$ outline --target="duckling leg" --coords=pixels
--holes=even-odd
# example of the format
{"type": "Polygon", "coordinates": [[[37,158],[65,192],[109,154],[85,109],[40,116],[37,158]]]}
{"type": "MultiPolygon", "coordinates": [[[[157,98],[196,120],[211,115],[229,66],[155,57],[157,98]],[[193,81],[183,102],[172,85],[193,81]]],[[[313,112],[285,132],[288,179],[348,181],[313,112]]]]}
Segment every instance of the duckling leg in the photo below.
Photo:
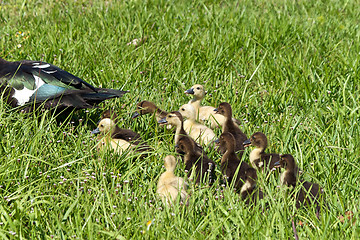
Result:
{"type": "Polygon", "coordinates": [[[294,234],[294,239],[297,240],[299,239],[297,232],[295,223],[294,222],[294,216],[292,219],[292,227],[294,234]]]}

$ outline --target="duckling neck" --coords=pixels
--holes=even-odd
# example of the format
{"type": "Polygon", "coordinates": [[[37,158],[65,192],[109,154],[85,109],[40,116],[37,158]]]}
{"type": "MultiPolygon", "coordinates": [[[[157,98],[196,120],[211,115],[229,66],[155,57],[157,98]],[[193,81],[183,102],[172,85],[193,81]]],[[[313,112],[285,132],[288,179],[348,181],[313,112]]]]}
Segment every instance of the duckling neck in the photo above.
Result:
{"type": "Polygon", "coordinates": [[[187,134],[184,129],[183,124],[183,122],[181,122],[181,124],[176,126],[175,137],[175,144],[177,144],[180,137],[183,136],[187,136],[187,134]]]}
{"type": "MultiPolygon", "coordinates": [[[[281,183],[282,185],[286,185],[284,184],[289,185],[285,182],[287,177],[293,174],[295,174],[295,173],[288,169],[286,169],[281,175],[281,179],[280,177],[281,183]]],[[[296,178],[296,175],[295,176],[296,178]]]]}
{"type": "Polygon", "coordinates": [[[237,157],[234,151],[233,150],[231,151],[228,149],[224,154],[221,160],[221,164],[225,163],[229,161],[229,159],[237,159],[237,157]]]}
{"type": "Polygon", "coordinates": [[[174,172],[172,171],[168,171],[167,169],[167,171],[163,173],[161,177],[163,181],[168,180],[166,179],[171,179],[175,178],[174,172]]]}
{"type": "Polygon", "coordinates": [[[265,152],[264,151],[264,149],[262,148],[256,148],[252,150],[249,157],[250,158],[250,162],[252,163],[257,160],[261,158],[261,153],[265,152]]]}
{"type": "Polygon", "coordinates": [[[225,115],[224,118],[225,116],[225,122],[222,127],[222,131],[223,133],[226,132],[230,132],[229,127],[229,126],[233,126],[234,125],[234,121],[233,123],[231,116],[230,118],[227,118],[225,115]]]}
{"type": "Polygon", "coordinates": [[[195,123],[195,119],[187,119],[185,120],[183,126],[184,124],[184,129],[186,129],[189,133],[191,129],[195,124],[196,122],[195,123]]]}
{"type": "Polygon", "coordinates": [[[200,99],[194,96],[194,98],[189,101],[189,105],[190,104],[194,107],[197,112],[199,108],[200,108],[202,99],[200,99]]]}

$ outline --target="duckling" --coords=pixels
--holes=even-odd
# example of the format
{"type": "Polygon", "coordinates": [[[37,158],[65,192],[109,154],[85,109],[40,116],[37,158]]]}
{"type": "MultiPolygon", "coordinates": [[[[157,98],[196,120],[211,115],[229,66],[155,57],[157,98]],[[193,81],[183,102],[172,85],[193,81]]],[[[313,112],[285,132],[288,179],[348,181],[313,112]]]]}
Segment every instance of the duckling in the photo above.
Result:
{"type": "Polygon", "coordinates": [[[118,116],[116,112],[114,110],[110,109],[109,110],[105,110],[101,115],[101,119],[107,118],[111,119],[115,121],[117,121],[118,116]]]}
{"type": "MultiPolygon", "coordinates": [[[[203,151],[202,147],[198,144],[191,138],[188,135],[184,129],[183,118],[179,111],[174,111],[172,112],[171,112],[164,118],[159,121],[158,122],[158,123],[163,124],[170,124],[176,127],[174,140],[175,144],[176,145],[177,145],[180,137],[182,136],[186,136],[190,138],[194,143],[196,146],[196,151],[200,151],[201,152],[203,151]]],[[[183,154],[183,152],[178,152],[181,154],[183,154]]]]}
{"type": "Polygon", "coordinates": [[[132,118],[135,118],[141,115],[151,114],[155,113],[156,120],[158,121],[162,119],[163,118],[165,118],[168,113],[168,112],[162,110],[156,106],[153,102],[147,101],[143,101],[139,103],[138,102],[136,112],[133,113],[132,118]]]}
{"type": "MultiPolygon", "coordinates": [[[[215,108],[211,106],[201,106],[201,102],[205,96],[206,92],[204,87],[202,85],[196,84],[189,89],[185,91],[185,94],[190,94],[194,96],[192,100],[190,100],[188,104],[191,104],[195,109],[197,117],[197,120],[202,123],[205,123],[206,121],[210,121],[210,126],[212,129],[223,126],[226,120],[224,116],[220,115],[216,115],[214,114],[214,110],[215,108]]],[[[234,123],[240,126],[240,122],[236,119],[233,118],[234,123]]]]}
{"type": "Polygon", "coordinates": [[[176,146],[178,148],[185,153],[184,158],[185,168],[188,172],[188,178],[195,174],[195,181],[197,184],[205,181],[204,177],[207,176],[209,177],[209,184],[211,185],[215,179],[215,166],[216,166],[215,162],[208,158],[205,152],[196,151],[196,146],[194,142],[189,137],[183,136],[179,140],[176,146]],[[195,172],[192,171],[195,166],[195,172]]]}
{"type": "Polygon", "coordinates": [[[166,170],[160,177],[157,186],[157,193],[160,197],[163,203],[168,206],[175,202],[180,193],[180,200],[185,202],[188,196],[186,189],[186,184],[183,178],[175,176],[174,172],[176,165],[176,161],[175,156],[169,155],[164,158],[164,165],[166,170]]]}
{"type": "Polygon", "coordinates": [[[257,174],[255,169],[250,167],[249,168],[245,170],[245,182],[240,191],[242,199],[246,201],[247,205],[248,204],[252,201],[255,205],[257,202],[257,200],[259,200],[263,199],[263,193],[260,189],[256,189],[257,174]]]}
{"type": "MultiPolygon", "coordinates": [[[[138,102],[136,112],[133,113],[132,116],[133,119],[141,115],[152,114],[156,113],[155,114],[155,117],[157,121],[159,121],[164,118],[165,118],[168,113],[167,111],[162,110],[156,106],[153,102],[147,101],[143,101],[139,103],[138,102]]],[[[171,129],[173,126],[170,124],[169,124],[165,126],[167,129],[171,129]]]]}
{"type": "Polygon", "coordinates": [[[120,97],[128,91],[110,89],[96,88],[83,80],[51,64],[45,62],[24,60],[22,61],[10,62],[0,58],[0,93],[12,107],[24,106],[23,111],[30,112],[40,107],[44,109],[52,109],[57,108],[58,111],[75,109],[94,108],[99,103],[107,99],[120,97]]]}
{"type": "MultiPolygon", "coordinates": [[[[219,104],[218,108],[214,110],[216,114],[220,114],[224,116],[226,120],[224,125],[222,127],[222,131],[223,133],[230,132],[234,137],[236,141],[235,150],[236,152],[240,151],[239,153],[239,157],[241,158],[243,154],[245,147],[244,149],[243,143],[247,138],[246,134],[244,134],[241,130],[232,120],[232,109],[230,104],[226,102],[223,102],[219,104]]],[[[223,154],[225,150],[220,147],[219,148],[220,152],[223,154]]]]}
{"type": "Polygon", "coordinates": [[[243,142],[244,147],[247,147],[251,145],[255,146],[255,149],[252,150],[250,154],[250,162],[252,166],[256,169],[262,168],[267,165],[270,170],[274,168],[274,164],[278,161],[280,160],[280,155],[275,153],[268,154],[264,152],[267,147],[267,139],[266,135],[261,132],[255,132],[250,138],[243,142]]]}
{"type": "Polygon", "coordinates": [[[147,144],[143,142],[139,134],[136,133],[129,129],[122,129],[117,126],[114,120],[108,118],[104,118],[98,123],[98,127],[92,131],[92,134],[96,134],[101,133],[105,135],[104,142],[99,143],[101,144],[108,145],[112,147],[115,151],[121,154],[125,150],[147,151],[151,148],[147,144]]]}
{"type": "Polygon", "coordinates": [[[285,171],[281,175],[281,183],[284,185],[295,188],[299,183],[300,189],[296,196],[296,207],[299,208],[304,205],[308,205],[315,204],[316,208],[317,216],[320,211],[320,198],[323,191],[319,184],[309,182],[301,180],[297,181],[298,175],[298,167],[292,155],[288,154],[280,155],[280,160],[275,163],[275,166],[278,167],[285,168],[285,171]]]}
{"type": "Polygon", "coordinates": [[[182,106],[181,106],[179,110],[182,116],[186,118],[184,122],[184,129],[190,136],[201,144],[206,145],[207,145],[214,141],[216,136],[214,132],[209,128],[204,125],[201,124],[196,122],[195,117],[196,119],[196,112],[194,107],[190,104],[186,104],[182,106]]]}
{"type": "Polygon", "coordinates": [[[234,181],[234,188],[238,191],[240,191],[246,179],[245,171],[251,167],[245,162],[240,160],[235,152],[235,146],[236,142],[234,136],[230,132],[226,132],[221,134],[218,140],[221,148],[226,150],[222,157],[221,162],[221,170],[223,174],[227,177],[229,184],[234,181]],[[235,175],[237,171],[236,180],[235,175]]]}

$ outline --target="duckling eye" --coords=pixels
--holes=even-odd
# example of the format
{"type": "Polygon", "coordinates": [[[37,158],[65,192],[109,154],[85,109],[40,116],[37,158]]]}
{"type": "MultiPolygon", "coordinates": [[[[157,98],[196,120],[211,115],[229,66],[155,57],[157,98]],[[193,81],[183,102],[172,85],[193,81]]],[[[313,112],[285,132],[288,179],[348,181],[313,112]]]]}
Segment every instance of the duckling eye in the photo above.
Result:
{"type": "Polygon", "coordinates": [[[173,116],[169,115],[168,118],[171,118],[173,116]]]}
{"type": "Polygon", "coordinates": [[[101,123],[100,127],[104,127],[103,123],[102,125],[101,123]]]}
{"type": "Polygon", "coordinates": [[[185,109],[183,108],[180,110],[185,111],[185,109]]]}
{"type": "Polygon", "coordinates": [[[200,87],[197,87],[197,90],[200,90],[200,87]]]}

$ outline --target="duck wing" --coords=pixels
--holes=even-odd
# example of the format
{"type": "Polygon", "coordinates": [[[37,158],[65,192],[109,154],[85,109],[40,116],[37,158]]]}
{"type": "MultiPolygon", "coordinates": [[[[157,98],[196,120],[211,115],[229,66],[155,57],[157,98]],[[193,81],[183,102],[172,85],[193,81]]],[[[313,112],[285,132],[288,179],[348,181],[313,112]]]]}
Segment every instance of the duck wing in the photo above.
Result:
{"type": "MultiPolygon", "coordinates": [[[[7,100],[13,107],[35,102],[35,105],[39,106],[43,103],[44,108],[58,107],[90,108],[96,104],[106,99],[116,97],[120,97],[127,92],[118,90],[96,88],[81,79],[54,65],[40,61],[31,61],[27,60],[14,62],[9,62],[0,58],[0,77],[1,93],[5,92],[9,96],[7,100]]],[[[33,110],[29,108],[26,110],[33,110]]]]}

